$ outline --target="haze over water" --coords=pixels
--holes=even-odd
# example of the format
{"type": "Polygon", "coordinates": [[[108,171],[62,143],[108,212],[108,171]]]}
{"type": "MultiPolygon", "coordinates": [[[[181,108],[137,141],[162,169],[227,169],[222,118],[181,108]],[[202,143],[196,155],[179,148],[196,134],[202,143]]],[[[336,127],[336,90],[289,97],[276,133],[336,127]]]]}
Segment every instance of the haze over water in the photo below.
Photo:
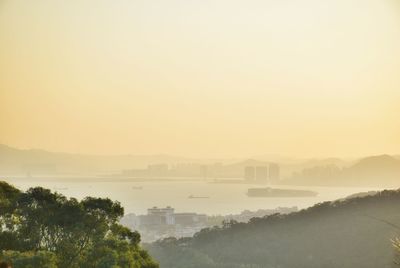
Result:
{"type": "Polygon", "coordinates": [[[244,210],[273,209],[280,207],[291,207],[295,206],[300,209],[305,208],[324,201],[330,201],[346,197],[355,193],[371,191],[381,189],[376,187],[307,187],[274,185],[274,187],[293,189],[303,189],[312,190],[318,192],[318,196],[314,197],[268,198],[261,198],[249,197],[246,195],[248,187],[267,187],[242,184],[219,184],[200,181],[187,181],[183,180],[163,182],[125,182],[97,181],[93,178],[89,178],[85,181],[79,182],[65,178],[61,180],[36,180],[32,177],[29,181],[19,178],[9,180],[9,181],[24,190],[39,185],[61,193],[69,197],[73,197],[81,199],[87,196],[92,196],[107,197],[121,202],[125,209],[125,213],[146,214],[148,208],[155,206],[162,207],[170,206],[174,208],[179,212],[191,212],[202,213],[210,215],[217,215],[238,214],[244,210]],[[188,198],[190,195],[208,197],[208,198],[192,199],[188,198]]]}

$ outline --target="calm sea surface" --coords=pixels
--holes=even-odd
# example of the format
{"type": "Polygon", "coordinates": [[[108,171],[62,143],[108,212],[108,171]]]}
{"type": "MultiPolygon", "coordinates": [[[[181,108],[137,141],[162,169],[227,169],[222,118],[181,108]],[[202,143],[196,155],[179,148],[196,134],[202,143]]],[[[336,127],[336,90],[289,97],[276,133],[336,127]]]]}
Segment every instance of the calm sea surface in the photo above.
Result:
{"type": "Polygon", "coordinates": [[[125,213],[145,214],[147,209],[154,206],[162,207],[169,206],[174,207],[177,212],[191,212],[204,213],[212,215],[220,214],[222,215],[239,213],[244,210],[254,210],[296,206],[300,208],[305,208],[317,203],[342,198],[352,194],[381,189],[375,188],[356,188],[320,187],[274,186],[279,188],[312,190],[318,192],[318,196],[301,198],[250,198],[246,194],[248,188],[259,187],[267,187],[262,185],[257,185],[218,183],[212,183],[204,181],[187,181],[183,180],[169,181],[113,181],[97,180],[93,178],[75,178],[71,179],[63,178],[48,180],[40,178],[10,178],[8,182],[23,190],[36,186],[41,186],[61,193],[69,197],[74,197],[80,199],[87,196],[102,197],[107,197],[113,200],[117,200],[125,207],[125,213]],[[190,195],[208,197],[210,198],[189,199],[190,195]]]}

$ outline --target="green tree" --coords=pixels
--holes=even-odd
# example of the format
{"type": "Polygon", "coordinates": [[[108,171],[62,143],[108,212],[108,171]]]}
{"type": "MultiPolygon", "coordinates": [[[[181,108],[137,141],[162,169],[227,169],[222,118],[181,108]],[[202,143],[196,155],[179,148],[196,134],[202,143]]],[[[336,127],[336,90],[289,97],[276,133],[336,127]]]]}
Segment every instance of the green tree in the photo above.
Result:
{"type": "MultiPolygon", "coordinates": [[[[145,251],[140,248],[140,235],[118,224],[124,213],[123,207],[119,203],[109,199],[88,197],[79,202],[73,198],[69,199],[62,195],[40,187],[31,188],[24,193],[4,182],[0,182],[0,250],[12,251],[14,263],[24,257],[37,261],[42,260],[30,252],[46,252],[50,254],[54,254],[57,267],[63,268],[84,267],[123,267],[152,268],[158,266],[145,251]]],[[[32,267],[46,267],[40,265],[32,267]]]]}
{"type": "Polygon", "coordinates": [[[1,256],[4,260],[12,263],[14,268],[35,268],[39,267],[44,268],[57,268],[57,258],[55,254],[50,252],[44,251],[32,252],[23,252],[23,253],[16,251],[4,251],[1,256]]]}

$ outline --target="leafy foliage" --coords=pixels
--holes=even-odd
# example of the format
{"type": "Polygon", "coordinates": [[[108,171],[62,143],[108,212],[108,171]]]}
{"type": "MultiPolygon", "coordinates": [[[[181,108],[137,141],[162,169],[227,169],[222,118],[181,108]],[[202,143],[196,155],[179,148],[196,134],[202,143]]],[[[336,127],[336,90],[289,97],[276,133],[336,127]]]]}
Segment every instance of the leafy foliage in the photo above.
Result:
{"type": "Polygon", "coordinates": [[[13,268],[34,268],[38,267],[45,268],[57,268],[57,258],[55,254],[50,252],[44,251],[32,252],[34,251],[26,252],[22,253],[17,251],[6,251],[2,253],[2,258],[7,261],[13,263],[13,268]]]}
{"type": "Polygon", "coordinates": [[[4,252],[2,257],[12,261],[15,267],[58,267],[62,268],[85,267],[113,267],[154,268],[159,267],[144,250],[139,247],[140,235],[118,224],[119,219],[123,216],[124,211],[120,204],[107,199],[88,197],[80,201],[73,198],[69,199],[62,195],[40,187],[32,188],[23,193],[5,182],[0,182],[0,251],[4,252]]]}

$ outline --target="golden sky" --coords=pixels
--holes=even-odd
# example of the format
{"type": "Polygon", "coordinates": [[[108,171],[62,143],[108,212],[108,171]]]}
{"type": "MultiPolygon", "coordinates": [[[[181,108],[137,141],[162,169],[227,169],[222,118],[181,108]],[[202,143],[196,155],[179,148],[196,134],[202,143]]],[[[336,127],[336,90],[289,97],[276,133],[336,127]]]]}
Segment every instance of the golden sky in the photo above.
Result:
{"type": "Polygon", "coordinates": [[[298,156],[356,156],[386,153],[400,153],[400,2],[396,0],[130,0],[24,0],[0,0],[0,143],[21,148],[38,148],[55,151],[101,154],[152,154],[163,153],[202,157],[248,156],[271,153],[298,156]]]}

